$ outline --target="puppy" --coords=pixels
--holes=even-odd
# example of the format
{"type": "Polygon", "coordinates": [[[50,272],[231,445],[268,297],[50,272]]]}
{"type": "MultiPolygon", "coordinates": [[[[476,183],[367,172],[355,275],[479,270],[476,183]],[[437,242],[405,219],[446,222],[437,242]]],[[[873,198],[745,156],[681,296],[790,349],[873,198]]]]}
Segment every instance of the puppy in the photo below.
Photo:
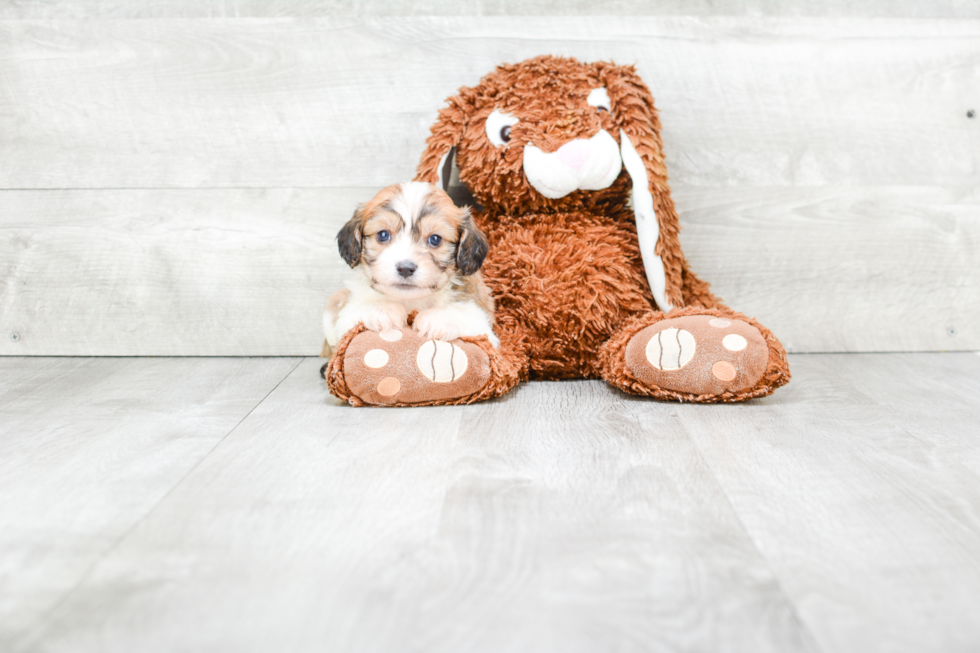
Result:
{"type": "Polygon", "coordinates": [[[325,342],[323,356],[329,357],[340,338],[358,323],[363,323],[368,329],[381,332],[406,326],[408,315],[417,311],[412,327],[427,339],[451,340],[461,336],[487,336],[494,346],[500,346],[494,331],[494,302],[479,272],[488,251],[487,239],[473,221],[468,208],[457,208],[445,192],[426,182],[407,182],[387,187],[358,209],[337,236],[340,254],[350,266],[361,272],[329,300],[324,313],[325,342]]]}

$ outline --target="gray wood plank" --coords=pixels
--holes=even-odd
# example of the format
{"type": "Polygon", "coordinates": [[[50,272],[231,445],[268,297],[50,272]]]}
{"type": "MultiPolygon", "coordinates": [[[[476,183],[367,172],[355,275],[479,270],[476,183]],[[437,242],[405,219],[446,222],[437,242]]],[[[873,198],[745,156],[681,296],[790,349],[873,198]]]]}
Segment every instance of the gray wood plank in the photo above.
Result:
{"type": "Polygon", "coordinates": [[[794,382],[770,398],[742,406],[678,411],[678,417],[695,441],[759,550],[764,555],[816,641],[827,651],[975,651],[980,641],[980,475],[962,461],[976,456],[980,442],[964,425],[977,422],[978,406],[975,391],[967,403],[953,394],[937,406],[930,396],[899,390],[903,384],[949,387],[975,385],[977,367],[974,353],[919,356],[793,356],[794,382]],[[856,368],[880,366],[874,373],[852,374],[856,368]],[[908,402],[905,410],[896,410],[894,398],[908,402]],[[904,369],[899,376],[892,375],[896,359],[904,369]],[[921,417],[908,424],[905,418],[918,412],[921,417]],[[937,416],[930,428],[925,416],[937,416]],[[958,434],[948,430],[957,423],[958,434]]]}
{"type": "MultiPolygon", "coordinates": [[[[0,341],[0,354],[97,355],[313,355],[321,350],[321,307],[349,272],[336,251],[335,235],[359,202],[371,197],[377,188],[355,189],[264,189],[52,191],[0,191],[0,341]]],[[[849,188],[696,188],[676,186],[675,195],[683,226],[682,243],[694,269],[733,307],[756,316],[776,332],[790,351],[876,351],[980,349],[980,222],[980,195],[977,191],[919,187],[849,188]]]]}
{"type": "MultiPolygon", "coordinates": [[[[598,382],[532,383],[511,400],[464,413],[457,445],[455,475],[443,508],[443,531],[451,545],[455,576],[468,579],[467,588],[442,595],[417,622],[437,633],[447,622],[470,623],[473,612],[488,616],[468,631],[453,628],[440,650],[520,651],[634,651],[719,650],[774,651],[817,650],[766,564],[743,533],[743,527],[677,419],[678,406],[642,401],[643,412],[629,410],[635,400],[598,382]]],[[[365,616],[378,626],[394,616],[377,609],[365,616]]],[[[406,627],[418,616],[402,619],[406,627]]]]}
{"type": "Polygon", "coordinates": [[[104,560],[21,651],[142,651],[149,642],[158,650],[423,651],[660,651],[673,650],[784,651],[817,650],[679,422],[678,414],[691,407],[644,402],[642,418],[628,408],[632,400],[596,382],[527,385],[503,400],[470,407],[354,410],[327,399],[315,375],[320,361],[311,358],[298,368],[104,560]]]}
{"type": "Polygon", "coordinates": [[[635,63],[658,99],[672,180],[697,186],[867,185],[974,186],[980,163],[980,121],[965,116],[975,105],[976,61],[980,51],[980,21],[903,18],[544,16],[396,17],[385,18],[323,17],[300,18],[0,21],[0,160],[17,163],[0,167],[0,188],[311,187],[380,186],[410,178],[437,110],[459,86],[472,84],[498,64],[547,53],[635,63]]]}
{"type": "Polygon", "coordinates": [[[327,297],[341,286],[342,264],[334,237],[359,202],[370,198],[376,189],[357,191],[286,190],[30,192],[0,193],[0,274],[7,282],[0,290],[0,312],[3,316],[2,354],[189,355],[232,355],[317,354],[322,345],[322,309],[327,297]]]}
{"type": "Polygon", "coordinates": [[[290,17],[354,15],[359,16],[408,16],[429,15],[474,16],[510,15],[591,16],[595,15],[800,16],[914,17],[919,18],[980,18],[980,6],[968,0],[824,0],[818,3],[801,0],[605,0],[472,0],[463,3],[456,0],[333,0],[329,2],[314,0],[161,0],[137,2],[122,0],[10,0],[0,5],[0,19],[85,19],[102,18],[125,19],[185,18],[290,17]]]}
{"type": "Polygon", "coordinates": [[[779,336],[790,352],[980,350],[980,233],[980,186],[961,189],[915,188],[744,188],[708,189],[681,187],[675,190],[683,230],[680,238],[692,266],[732,307],[757,317],[779,336]]]}
{"type": "Polygon", "coordinates": [[[108,552],[165,497],[170,490],[280,382],[299,361],[287,359],[102,359],[0,358],[0,615],[0,650],[12,651],[27,638],[108,552]]]}
{"type": "Polygon", "coordinates": [[[980,355],[909,354],[895,355],[861,354],[820,358],[809,361],[815,366],[828,367],[827,373],[839,375],[882,408],[909,435],[931,447],[930,456],[944,458],[951,464],[962,464],[980,477],[980,386],[980,355]]]}

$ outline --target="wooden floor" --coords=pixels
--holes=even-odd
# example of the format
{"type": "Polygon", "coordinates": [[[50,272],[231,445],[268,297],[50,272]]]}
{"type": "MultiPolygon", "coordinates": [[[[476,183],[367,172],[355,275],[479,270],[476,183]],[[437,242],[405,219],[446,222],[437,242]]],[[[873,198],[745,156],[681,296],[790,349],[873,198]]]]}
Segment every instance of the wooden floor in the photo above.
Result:
{"type": "Polygon", "coordinates": [[[627,396],[596,382],[531,383],[500,400],[470,407],[353,410],[326,395],[315,358],[0,358],[0,651],[271,651],[406,652],[855,651],[980,651],[980,355],[960,354],[792,355],[794,381],[772,397],[736,407],[665,404],[627,396]]]}

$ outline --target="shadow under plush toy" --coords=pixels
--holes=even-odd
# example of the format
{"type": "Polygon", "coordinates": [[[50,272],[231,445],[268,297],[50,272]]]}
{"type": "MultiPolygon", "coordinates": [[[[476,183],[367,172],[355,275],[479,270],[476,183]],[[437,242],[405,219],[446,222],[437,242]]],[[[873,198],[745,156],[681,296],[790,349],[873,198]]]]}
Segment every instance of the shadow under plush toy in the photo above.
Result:
{"type": "Polygon", "coordinates": [[[448,186],[454,156],[461,180],[483,208],[475,217],[491,245],[482,273],[495,299],[499,348],[492,347],[485,337],[460,339],[472,343],[464,348],[441,345],[449,359],[441,361],[439,343],[424,341],[408,326],[400,339],[391,343],[358,325],[343,336],[324,372],[331,392],[355,405],[422,405],[467,403],[501,395],[525,379],[600,378],[631,394],[689,402],[736,402],[767,395],[789,381],[788,363],[781,343],[761,323],[725,307],[690,270],[678,241],[678,220],[668,184],[658,116],[650,92],[632,67],[603,62],[584,64],[569,58],[545,56],[499,67],[473,88],[463,87],[441,111],[418,167],[417,180],[448,186]],[[389,362],[384,368],[370,367],[367,352],[383,347],[389,362]]]}

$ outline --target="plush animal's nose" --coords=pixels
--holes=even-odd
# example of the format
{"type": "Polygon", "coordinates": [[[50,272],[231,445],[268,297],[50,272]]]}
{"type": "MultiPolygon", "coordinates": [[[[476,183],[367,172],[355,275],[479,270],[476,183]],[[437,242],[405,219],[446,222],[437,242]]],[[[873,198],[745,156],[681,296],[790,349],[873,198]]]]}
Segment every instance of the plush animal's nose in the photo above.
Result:
{"type": "Polygon", "coordinates": [[[417,269],[417,265],[410,261],[406,260],[400,262],[396,264],[396,270],[398,271],[399,275],[405,278],[411,277],[417,269]]]}
{"type": "Polygon", "coordinates": [[[561,146],[557,151],[558,159],[565,165],[575,170],[579,170],[588,159],[590,154],[589,142],[582,139],[575,139],[561,146]]]}

